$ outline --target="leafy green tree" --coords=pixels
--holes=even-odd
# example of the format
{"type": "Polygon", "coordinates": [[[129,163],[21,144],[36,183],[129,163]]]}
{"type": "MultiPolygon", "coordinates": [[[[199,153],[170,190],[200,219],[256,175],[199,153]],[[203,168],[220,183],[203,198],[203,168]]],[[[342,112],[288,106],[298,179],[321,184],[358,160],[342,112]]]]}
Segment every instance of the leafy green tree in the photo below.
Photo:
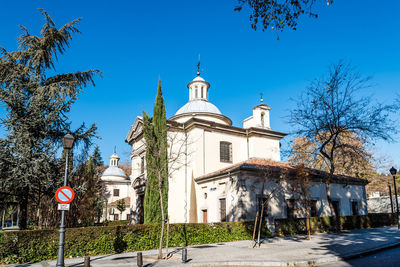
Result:
{"type": "Polygon", "coordinates": [[[91,145],[91,138],[95,136],[96,128],[94,124],[87,130],[83,123],[76,131],[71,131],[67,115],[83,87],[93,83],[93,76],[101,73],[98,69],[72,73],[56,74],[55,66],[58,56],[63,54],[69,45],[73,33],[80,33],[76,26],[80,20],[78,19],[66,24],[58,29],[48,13],[41,9],[45,22],[39,36],[31,35],[25,26],[21,26],[23,33],[18,39],[20,48],[16,51],[9,52],[0,47],[0,100],[6,111],[6,116],[2,118],[1,125],[6,131],[6,135],[0,141],[0,191],[12,194],[18,201],[20,208],[19,227],[24,230],[28,217],[28,205],[29,201],[40,207],[42,196],[49,196],[54,195],[55,188],[62,184],[62,161],[58,160],[56,154],[60,146],[61,140],[66,132],[72,132],[76,140],[75,146],[84,144],[85,149],[91,145]]]}
{"type": "Polygon", "coordinates": [[[168,188],[168,169],[167,146],[167,135],[166,114],[163,96],[162,95],[161,81],[159,80],[157,93],[152,120],[143,111],[143,118],[144,122],[143,129],[146,146],[146,159],[147,181],[144,203],[144,209],[145,223],[162,223],[160,239],[159,253],[158,258],[162,258],[162,245],[165,219],[167,218],[168,188]]]}
{"type": "Polygon", "coordinates": [[[122,220],[122,212],[126,209],[126,205],[124,199],[119,199],[118,201],[117,199],[116,205],[116,209],[120,211],[121,217],[120,219],[122,220]]]}

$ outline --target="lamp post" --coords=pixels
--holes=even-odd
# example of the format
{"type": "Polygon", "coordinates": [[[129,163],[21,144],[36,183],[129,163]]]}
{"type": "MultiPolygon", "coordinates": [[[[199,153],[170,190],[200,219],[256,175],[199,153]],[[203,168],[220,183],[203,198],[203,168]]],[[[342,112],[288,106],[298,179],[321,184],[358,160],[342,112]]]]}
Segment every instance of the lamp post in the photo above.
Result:
{"type": "MultiPolygon", "coordinates": [[[[61,222],[59,231],[60,235],[59,240],[59,245],[57,262],[56,267],[64,267],[64,251],[65,229],[65,210],[61,210],[61,222]]],[[[74,142],[74,138],[71,134],[67,134],[63,137],[62,142],[64,150],[66,150],[66,161],[65,165],[64,182],[64,186],[67,186],[68,164],[69,151],[72,147],[74,142]]]]}
{"type": "Polygon", "coordinates": [[[398,228],[400,231],[400,226],[399,209],[398,203],[397,188],[396,183],[395,176],[397,172],[397,170],[393,167],[389,170],[390,172],[393,177],[394,186],[395,196],[396,204],[396,208],[398,223],[398,228]]]}

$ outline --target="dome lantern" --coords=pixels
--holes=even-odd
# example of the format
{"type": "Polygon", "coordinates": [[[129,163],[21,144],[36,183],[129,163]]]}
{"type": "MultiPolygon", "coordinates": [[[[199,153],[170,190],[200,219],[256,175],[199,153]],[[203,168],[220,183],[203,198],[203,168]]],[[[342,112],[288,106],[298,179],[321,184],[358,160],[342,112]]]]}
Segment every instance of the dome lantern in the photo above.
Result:
{"type": "Polygon", "coordinates": [[[122,169],[118,167],[119,161],[120,159],[116,153],[115,149],[114,148],[114,152],[110,157],[110,164],[108,168],[103,172],[101,179],[103,180],[110,181],[129,180],[129,178],[122,169]]]}

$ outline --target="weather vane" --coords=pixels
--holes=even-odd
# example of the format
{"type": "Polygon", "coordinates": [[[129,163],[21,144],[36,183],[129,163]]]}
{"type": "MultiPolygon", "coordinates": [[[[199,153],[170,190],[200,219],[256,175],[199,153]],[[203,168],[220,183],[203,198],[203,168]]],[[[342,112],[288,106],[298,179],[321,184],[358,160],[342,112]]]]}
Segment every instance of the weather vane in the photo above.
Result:
{"type": "Polygon", "coordinates": [[[263,93],[261,91],[260,96],[260,102],[263,103],[263,93]]]}
{"type": "Polygon", "coordinates": [[[200,53],[198,56],[198,61],[197,68],[198,68],[197,72],[197,76],[201,75],[200,74],[200,53]]]}
{"type": "Polygon", "coordinates": [[[116,146],[114,146],[114,154],[116,154],[116,146]]]}

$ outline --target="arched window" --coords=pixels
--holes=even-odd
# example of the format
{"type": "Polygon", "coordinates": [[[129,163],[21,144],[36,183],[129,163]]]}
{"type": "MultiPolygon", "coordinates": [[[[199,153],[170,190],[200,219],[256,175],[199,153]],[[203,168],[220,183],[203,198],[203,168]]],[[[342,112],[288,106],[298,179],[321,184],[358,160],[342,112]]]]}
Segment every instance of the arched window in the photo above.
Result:
{"type": "Polygon", "coordinates": [[[195,98],[198,98],[198,89],[196,85],[195,90],[195,98]]]}
{"type": "Polygon", "coordinates": [[[263,111],[261,114],[261,126],[264,127],[265,123],[264,122],[265,114],[263,111]]]}
{"type": "Polygon", "coordinates": [[[201,98],[203,98],[203,91],[204,87],[202,85],[201,90],[201,98]]]}

